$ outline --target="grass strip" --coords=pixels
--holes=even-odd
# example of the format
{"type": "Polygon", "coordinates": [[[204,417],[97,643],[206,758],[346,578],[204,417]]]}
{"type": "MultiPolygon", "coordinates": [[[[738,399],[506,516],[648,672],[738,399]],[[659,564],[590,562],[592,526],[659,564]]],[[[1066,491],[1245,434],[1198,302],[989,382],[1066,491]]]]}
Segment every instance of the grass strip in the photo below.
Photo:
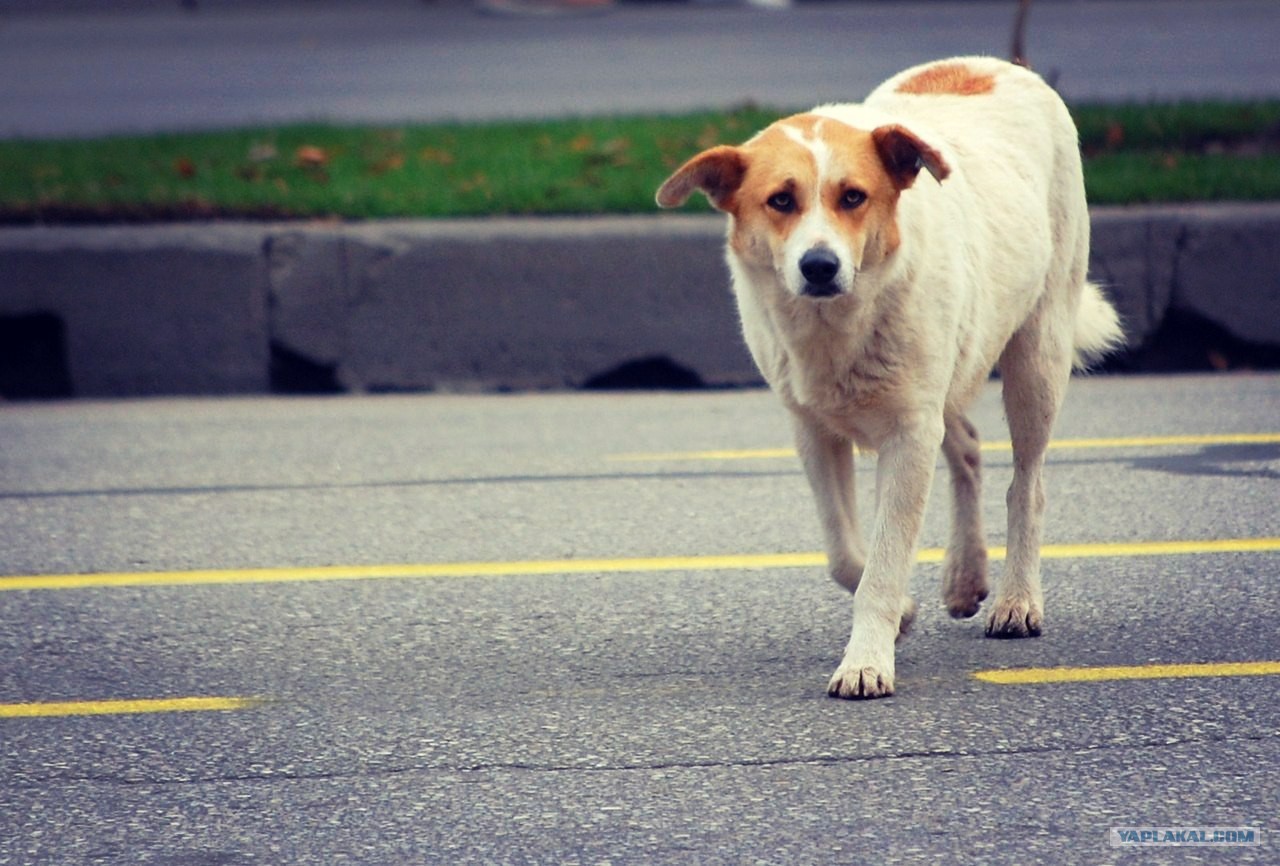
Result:
{"type": "MultiPolygon", "coordinates": [[[[0,140],[0,221],[116,221],[197,218],[306,218],[467,217],[497,215],[556,215],[654,212],[653,191],[671,169],[699,150],[715,144],[738,142],[786,112],[747,106],[729,111],[663,116],[375,127],[310,124],[228,131],[59,141],[0,140]]],[[[1080,106],[1073,109],[1081,132],[1089,198],[1094,204],[1280,199],[1280,101],[1162,105],[1080,106]]],[[[706,210],[699,197],[687,209],[706,210]]]]}

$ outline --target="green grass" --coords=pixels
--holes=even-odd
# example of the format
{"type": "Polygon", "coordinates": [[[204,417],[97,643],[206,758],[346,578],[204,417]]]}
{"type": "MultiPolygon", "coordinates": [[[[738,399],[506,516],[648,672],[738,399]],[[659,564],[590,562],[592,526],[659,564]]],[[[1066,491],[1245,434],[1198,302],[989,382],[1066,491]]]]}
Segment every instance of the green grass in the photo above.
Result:
{"type": "Polygon", "coordinates": [[[1157,105],[1088,106],[1073,109],[1085,158],[1086,188],[1090,201],[1099,204],[1233,200],[1280,200],[1280,101],[1237,103],[1196,103],[1157,105]]]}
{"type": "Polygon", "coordinates": [[[1280,147],[1280,100],[1242,102],[1203,102],[1160,104],[1134,104],[1107,106],[1077,106],[1071,110],[1080,133],[1081,145],[1086,154],[1109,150],[1170,150],[1185,151],[1226,148],[1268,138],[1272,149],[1280,147]]]}
{"type": "MultiPolygon", "coordinates": [[[[0,219],[8,222],[233,217],[443,217],[506,214],[652,213],[654,190],[671,169],[699,150],[716,143],[739,142],[783,113],[747,107],[736,111],[673,116],[383,128],[307,125],[224,132],[68,141],[0,141],[0,219]]],[[[1280,199],[1280,106],[1280,102],[1075,108],[1085,154],[1088,194],[1093,203],[1280,199]]],[[[698,198],[689,209],[706,209],[698,198]]]]}
{"type": "Polygon", "coordinates": [[[1168,152],[1107,153],[1086,159],[1086,193],[1090,203],[1098,204],[1174,203],[1179,202],[1280,200],[1280,153],[1246,156],[1168,152]]]}

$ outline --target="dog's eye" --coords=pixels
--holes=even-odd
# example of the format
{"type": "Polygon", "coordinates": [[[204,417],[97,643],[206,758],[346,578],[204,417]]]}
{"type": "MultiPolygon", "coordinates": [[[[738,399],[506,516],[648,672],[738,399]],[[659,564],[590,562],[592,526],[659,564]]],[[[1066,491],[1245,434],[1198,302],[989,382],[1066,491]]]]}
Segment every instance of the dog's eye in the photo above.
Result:
{"type": "Polygon", "coordinates": [[[767,201],[767,205],[778,212],[786,214],[794,211],[796,207],[796,203],[793,195],[787,192],[779,192],[771,196],[767,201]]]}
{"type": "Polygon", "coordinates": [[[867,200],[867,194],[860,190],[851,188],[845,191],[839,200],[839,204],[842,209],[851,210],[857,208],[867,200]]]}

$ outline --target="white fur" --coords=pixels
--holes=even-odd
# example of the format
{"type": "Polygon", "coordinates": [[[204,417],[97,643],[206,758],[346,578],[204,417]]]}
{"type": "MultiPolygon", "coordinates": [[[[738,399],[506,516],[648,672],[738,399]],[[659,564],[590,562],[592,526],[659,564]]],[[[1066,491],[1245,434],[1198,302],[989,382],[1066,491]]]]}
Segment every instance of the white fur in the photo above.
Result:
{"type": "MultiPolygon", "coordinates": [[[[807,213],[800,224],[788,239],[783,258],[782,277],[792,295],[800,295],[804,281],[799,268],[799,261],[805,252],[816,247],[823,247],[835,253],[842,262],[850,261],[853,257],[852,251],[842,235],[830,222],[827,212],[820,208],[812,208],[807,213]]],[[[828,146],[819,138],[807,137],[794,128],[783,128],[788,137],[807,148],[813,156],[819,176],[827,176],[831,170],[832,155],[828,146]]],[[[839,292],[849,292],[852,287],[853,268],[843,268],[836,276],[836,284],[839,292]]]]}
{"type": "MultiPolygon", "coordinates": [[[[855,593],[852,634],[828,690],[839,697],[879,697],[894,692],[894,644],[915,611],[906,591],[939,448],[952,474],[953,528],[943,569],[943,597],[953,616],[973,616],[987,594],[986,551],[981,519],[978,434],[963,414],[994,366],[1000,369],[1014,452],[1015,476],[1009,491],[1008,561],[986,628],[991,636],[1022,637],[1040,633],[1043,605],[1038,562],[1045,494],[1041,478],[1045,450],[1072,366],[1120,342],[1116,313],[1086,277],[1089,229],[1076,130],[1061,100],[1036,74],[989,57],[947,60],[994,79],[993,92],[975,95],[898,93],[897,88],[933,64],[909,69],[879,86],[862,105],[824,105],[811,113],[865,131],[897,123],[940,153],[951,172],[940,184],[923,171],[899,197],[895,211],[901,246],[885,260],[864,265],[830,212],[817,207],[805,213],[770,266],[751,260],[730,245],[727,256],[747,344],[765,378],[792,412],[798,449],[815,497],[833,578],[855,593]],[[813,246],[826,246],[841,258],[840,293],[827,300],[801,296],[797,261],[813,246]],[[876,502],[866,542],[855,516],[851,443],[878,452],[876,502]]],[[[787,134],[809,147],[821,174],[829,170],[833,156],[792,128],[787,134]]]]}

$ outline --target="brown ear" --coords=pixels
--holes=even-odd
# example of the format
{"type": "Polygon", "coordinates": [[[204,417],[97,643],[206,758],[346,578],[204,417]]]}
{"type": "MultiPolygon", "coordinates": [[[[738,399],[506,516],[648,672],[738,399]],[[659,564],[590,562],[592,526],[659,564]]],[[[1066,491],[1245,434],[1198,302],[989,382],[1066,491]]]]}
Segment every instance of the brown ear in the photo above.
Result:
{"type": "Polygon", "coordinates": [[[939,183],[950,175],[950,167],[940,153],[904,127],[895,124],[877,128],[871,133],[881,159],[899,189],[906,189],[913,184],[919,171],[923,166],[939,183]]]}
{"type": "Polygon", "coordinates": [[[659,188],[656,195],[656,201],[662,208],[674,208],[684,203],[695,190],[701,190],[718,210],[727,210],[732,196],[741,183],[746,170],[746,158],[738,148],[727,146],[718,146],[698,154],[674,172],[659,188]]]}

